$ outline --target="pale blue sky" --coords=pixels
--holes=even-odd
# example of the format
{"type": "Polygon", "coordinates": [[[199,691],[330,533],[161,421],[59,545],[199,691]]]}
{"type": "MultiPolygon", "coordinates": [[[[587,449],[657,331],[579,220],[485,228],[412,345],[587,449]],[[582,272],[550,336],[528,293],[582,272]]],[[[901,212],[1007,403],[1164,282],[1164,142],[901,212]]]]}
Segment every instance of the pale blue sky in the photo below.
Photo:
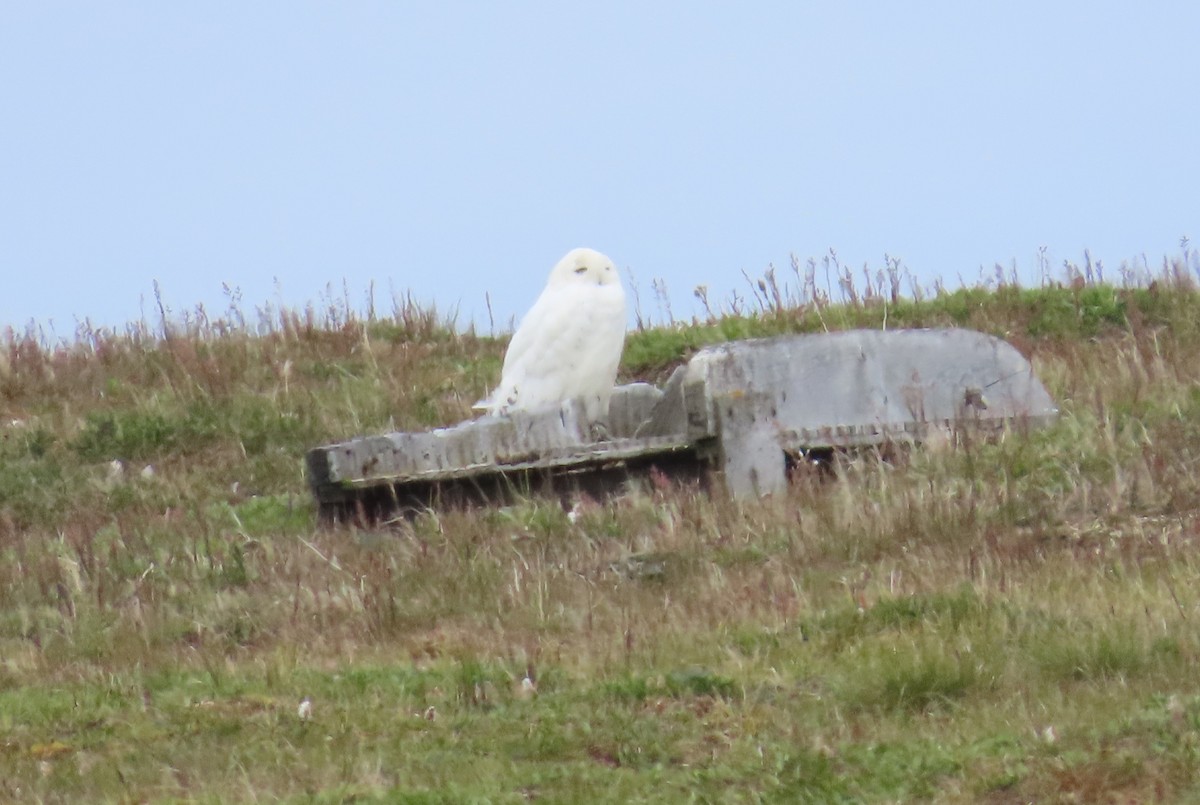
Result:
{"type": "Polygon", "coordinates": [[[528,308],[557,257],[578,244],[600,249],[637,276],[646,308],[653,277],[667,282],[677,316],[693,312],[692,288],[706,283],[718,299],[746,287],[741,275],[836,249],[845,264],[882,268],[885,252],[899,258],[920,281],[975,279],[981,266],[1013,262],[1032,280],[1041,245],[1055,267],[1089,249],[1113,271],[1125,259],[1179,254],[1180,235],[1200,236],[1200,2],[817,3],[617,2],[597,3],[7,2],[0,9],[0,328],[36,320],[70,336],[79,317],[113,327],[152,311],[155,279],[173,309],[225,309],[223,283],[240,289],[245,305],[319,303],[329,283],[361,307],[371,281],[385,299],[393,288],[486,322],[484,294],[490,292],[498,324],[528,308]]]}

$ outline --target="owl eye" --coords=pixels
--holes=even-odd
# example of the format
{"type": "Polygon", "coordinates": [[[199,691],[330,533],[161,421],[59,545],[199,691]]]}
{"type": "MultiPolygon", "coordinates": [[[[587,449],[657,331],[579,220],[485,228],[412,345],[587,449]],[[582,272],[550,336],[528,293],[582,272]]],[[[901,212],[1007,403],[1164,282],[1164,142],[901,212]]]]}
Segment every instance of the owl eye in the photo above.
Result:
{"type": "Polygon", "coordinates": [[[578,274],[582,274],[586,272],[588,267],[584,266],[580,266],[574,270],[574,273],[578,274]]]}

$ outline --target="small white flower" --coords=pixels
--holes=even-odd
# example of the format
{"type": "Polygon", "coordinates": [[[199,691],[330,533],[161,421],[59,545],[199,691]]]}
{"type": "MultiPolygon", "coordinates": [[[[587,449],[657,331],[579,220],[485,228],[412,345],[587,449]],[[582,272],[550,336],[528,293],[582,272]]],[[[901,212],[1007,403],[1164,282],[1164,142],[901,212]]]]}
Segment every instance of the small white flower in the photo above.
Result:
{"type": "Polygon", "coordinates": [[[152,465],[147,464],[140,472],[140,476],[144,479],[150,479],[155,475],[155,471],[152,465]]]}
{"type": "Polygon", "coordinates": [[[1166,710],[1168,715],[1173,723],[1178,726],[1184,726],[1187,714],[1185,705],[1177,694],[1171,694],[1168,699],[1166,705],[1166,710]]]}
{"type": "Polygon", "coordinates": [[[311,700],[306,696],[300,703],[297,710],[297,715],[301,721],[307,721],[311,719],[312,715],[312,705],[311,700]]]}

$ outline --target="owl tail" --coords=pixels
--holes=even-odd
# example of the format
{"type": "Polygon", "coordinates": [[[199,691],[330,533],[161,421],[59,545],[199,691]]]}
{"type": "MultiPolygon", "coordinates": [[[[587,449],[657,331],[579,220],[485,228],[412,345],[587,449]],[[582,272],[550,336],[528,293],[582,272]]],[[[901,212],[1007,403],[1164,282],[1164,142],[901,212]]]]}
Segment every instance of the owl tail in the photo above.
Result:
{"type": "Polygon", "coordinates": [[[500,386],[488,396],[476,402],[471,406],[475,410],[483,410],[492,415],[502,414],[509,410],[516,402],[516,389],[500,386]]]}

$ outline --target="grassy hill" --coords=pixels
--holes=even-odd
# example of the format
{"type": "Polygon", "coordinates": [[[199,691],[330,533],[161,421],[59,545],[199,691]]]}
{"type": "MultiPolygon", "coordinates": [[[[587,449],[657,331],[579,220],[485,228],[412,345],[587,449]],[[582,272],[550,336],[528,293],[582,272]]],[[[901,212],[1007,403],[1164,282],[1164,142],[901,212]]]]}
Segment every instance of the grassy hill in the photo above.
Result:
{"type": "Polygon", "coordinates": [[[318,526],[300,468],[306,448],[358,434],[455,423],[497,377],[505,341],[458,331],[437,312],[400,299],[387,316],[332,303],[302,311],[230,311],[108,332],[82,326],[70,341],[51,344],[34,329],[0,338],[0,799],[56,801],[246,800],[547,801],[1017,802],[1182,801],[1200,797],[1200,559],[1200,297],[1182,260],[1144,287],[1113,287],[1082,273],[1035,290],[1004,283],[904,299],[892,277],[858,290],[844,273],[822,292],[810,271],[801,293],[782,291],[772,274],[704,320],[641,328],[628,338],[622,377],[656,380],[700,345],[733,338],[861,327],[964,326],[1006,337],[1030,358],[1063,412],[1049,430],[891,463],[863,455],[843,462],[837,482],[799,477],[788,495],[744,506],[655,483],[603,504],[585,501],[570,518],[557,504],[533,500],[497,511],[428,513],[409,525],[368,531],[318,526]]]}

